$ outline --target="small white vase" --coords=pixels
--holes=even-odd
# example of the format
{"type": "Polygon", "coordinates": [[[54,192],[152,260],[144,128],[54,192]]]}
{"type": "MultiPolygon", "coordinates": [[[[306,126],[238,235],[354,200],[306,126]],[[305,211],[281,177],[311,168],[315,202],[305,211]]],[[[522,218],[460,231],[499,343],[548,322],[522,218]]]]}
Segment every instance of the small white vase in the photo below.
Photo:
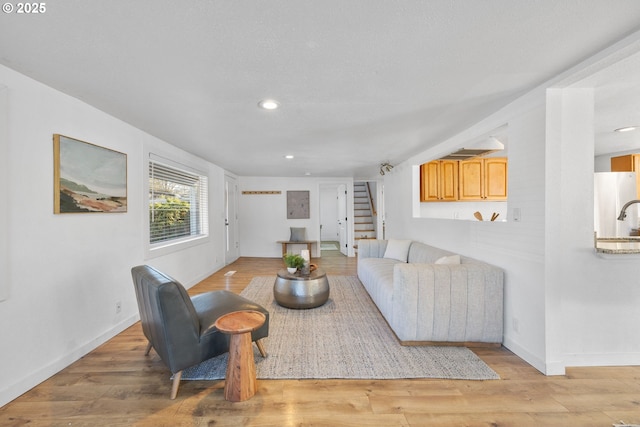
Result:
{"type": "Polygon", "coordinates": [[[297,268],[295,267],[287,267],[287,271],[291,274],[294,274],[297,270],[297,268]]]}

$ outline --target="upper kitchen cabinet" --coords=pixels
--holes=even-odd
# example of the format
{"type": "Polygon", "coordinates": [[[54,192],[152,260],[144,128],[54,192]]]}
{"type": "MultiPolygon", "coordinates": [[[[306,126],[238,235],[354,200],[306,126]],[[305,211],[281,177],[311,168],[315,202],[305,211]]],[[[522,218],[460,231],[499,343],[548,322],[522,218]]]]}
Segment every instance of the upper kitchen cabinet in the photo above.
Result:
{"type": "Polygon", "coordinates": [[[507,158],[503,157],[495,157],[491,158],[478,158],[459,162],[459,200],[464,200],[468,201],[475,200],[489,200],[500,201],[507,200],[507,158]]]}
{"type": "Polygon", "coordinates": [[[640,200],[640,154],[629,154],[627,155],[619,156],[611,158],[611,172],[636,172],[636,183],[637,195],[640,200]]]}
{"type": "Polygon", "coordinates": [[[421,165],[421,182],[420,197],[422,202],[435,201],[458,201],[458,161],[436,160],[421,165]]]}

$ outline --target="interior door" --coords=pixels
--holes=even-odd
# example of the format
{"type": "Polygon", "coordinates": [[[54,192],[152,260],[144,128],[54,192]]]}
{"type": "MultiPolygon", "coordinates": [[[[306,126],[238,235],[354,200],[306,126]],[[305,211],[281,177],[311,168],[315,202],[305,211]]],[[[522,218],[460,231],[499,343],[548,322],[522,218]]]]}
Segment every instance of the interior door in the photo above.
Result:
{"type": "Polygon", "coordinates": [[[338,223],[338,202],[336,185],[320,185],[320,231],[321,241],[331,241],[338,242],[339,240],[338,223]]]}
{"type": "Polygon", "coordinates": [[[347,245],[348,237],[348,229],[347,206],[347,188],[345,184],[340,184],[337,188],[338,210],[338,231],[340,251],[344,255],[348,256],[348,249],[347,245]]]}
{"type": "Polygon", "coordinates": [[[238,227],[237,202],[237,183],[235,178],[225,175],[225,198],[224,202],[225,216],[225,264],[229,264],[235,261],[239,256],[238,227]]]}

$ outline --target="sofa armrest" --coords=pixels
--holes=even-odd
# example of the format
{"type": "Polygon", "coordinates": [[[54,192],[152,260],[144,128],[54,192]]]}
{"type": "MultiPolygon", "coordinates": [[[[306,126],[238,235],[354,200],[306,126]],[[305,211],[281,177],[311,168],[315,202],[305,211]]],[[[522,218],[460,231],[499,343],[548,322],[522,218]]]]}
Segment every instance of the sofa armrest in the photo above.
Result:
{"type": "Polygon", "coordinates": [[[382,258],[386,250],[387,244],[387,240],[375,239],[359,239],[358,242],[358,258],[382,258]]]}
{"type": "Polygon", "coordinates": [[[475,263],[452,265],[401,263],[394,266],[393,285],[393,305],[390,323],[400,339],[405,341],[422,340],[426,337],[431,341],[456,342],[484,342],[497,343],[502,342],[503,326],[503,273],[501,269],[484,263],[475,263]]]}

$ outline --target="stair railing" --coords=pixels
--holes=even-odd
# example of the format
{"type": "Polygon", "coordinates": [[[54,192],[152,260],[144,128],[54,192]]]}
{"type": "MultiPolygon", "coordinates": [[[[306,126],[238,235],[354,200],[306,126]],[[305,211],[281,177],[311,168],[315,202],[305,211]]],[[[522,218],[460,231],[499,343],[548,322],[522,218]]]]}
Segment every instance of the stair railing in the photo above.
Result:
{"type": "Polygon", "coordinates": [[[371,194],[370,183],[368,182],[366,182],[367,195],[368,195],[370,205],[372,214],[372,216],[377,216],[377,212],[376,211],[374,202],[371,194]]]}

